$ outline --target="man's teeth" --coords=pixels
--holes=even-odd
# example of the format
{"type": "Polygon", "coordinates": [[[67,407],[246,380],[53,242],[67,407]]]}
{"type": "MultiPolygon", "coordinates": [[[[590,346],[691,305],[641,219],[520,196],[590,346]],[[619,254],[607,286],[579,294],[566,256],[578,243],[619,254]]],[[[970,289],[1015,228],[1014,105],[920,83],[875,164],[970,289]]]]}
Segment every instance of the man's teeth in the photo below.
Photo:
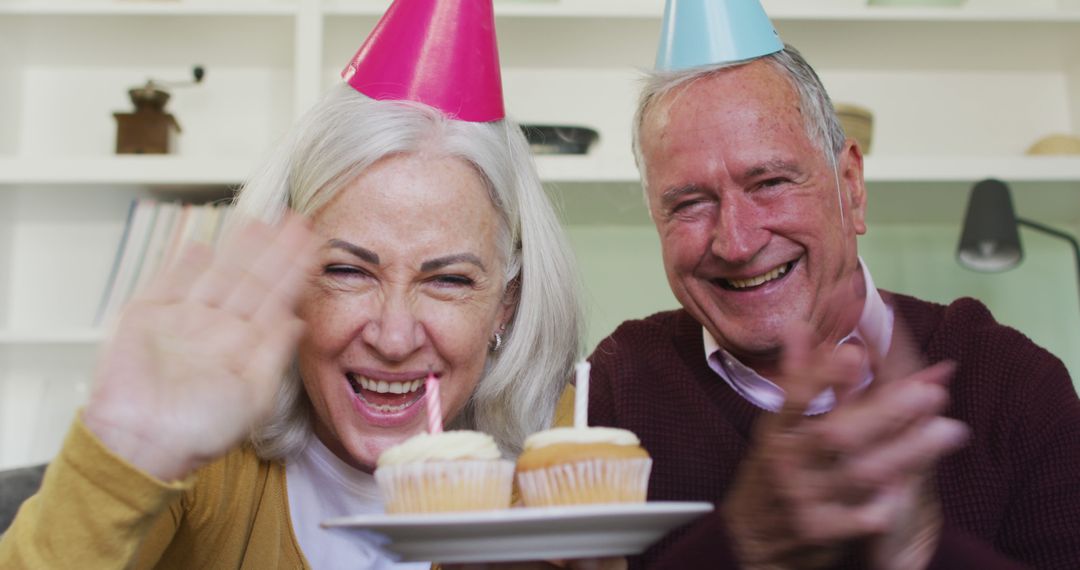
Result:
{"type": "Polygon", "coordinates": [[[369,391],[378,393],[405,394],[414,392],[424,385],[424,379],[418,379],[406,382],[389,382],[382,380],[375,380],[360,376],[353,376],[354,380],[359,382],[360,386],[364,389],[369,391]]]}
{"type": "Polygon", "coordinates": [[[747,279],[727,279],[726,281],[732,288],[739,289],[743,289],[757,286],[785,275],[788,270],[790,264],[783,264],[764,274],[747,279]]]}

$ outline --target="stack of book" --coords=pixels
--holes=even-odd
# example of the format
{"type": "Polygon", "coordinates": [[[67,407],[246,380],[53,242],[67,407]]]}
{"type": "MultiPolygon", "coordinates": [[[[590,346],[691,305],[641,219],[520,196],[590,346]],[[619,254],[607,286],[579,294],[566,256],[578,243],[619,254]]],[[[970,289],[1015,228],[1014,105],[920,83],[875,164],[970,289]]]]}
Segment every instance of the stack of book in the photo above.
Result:
{"type": "Polygon", "coordinates": [[[99,325],[113,317],[125,303],[146,286],[154,275],[175,263],[185,245],[193,241],[215,245],[225,226],[232,208],[226,204],[211,204],[199,205],[164,202],[152,199],[139,199],[132,202],[127,222],[98,312],[96,320],[99,325]]]}

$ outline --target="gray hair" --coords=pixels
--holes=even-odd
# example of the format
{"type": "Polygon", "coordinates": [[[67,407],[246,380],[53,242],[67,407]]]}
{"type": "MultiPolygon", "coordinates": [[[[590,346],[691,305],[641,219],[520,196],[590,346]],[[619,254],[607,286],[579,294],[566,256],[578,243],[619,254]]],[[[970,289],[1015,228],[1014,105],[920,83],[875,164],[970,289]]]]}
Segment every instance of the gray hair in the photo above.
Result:
{"type": "MultiPolygon", "coordinates": [[[[829,96],[817,74],[796,48],[787,44],[783,50],[760,58],[774,66],[789,79],[799,96],[806,134],[814,145],[831,160],[833,165],[845,146],[845,135],[829,96]]],[[[750,62],[737,62],[698,67],[672,72],[652,72],[645,77],[644,83],[633,125],[632,146],[643,186],[647,185],[646,166],[643,155],[640,137],[645,117],[655,102],[679,87],[717,74],[726,69],[750,62]]]]}
{"type": "MultiPolygon", "coordinates": [[[[415,152],[434,152],[466,160],[481,174],[501,218],[498,249],[505,267],[504,292],[517,297],[517,306],[498,353],[489,354],[480,382],[461,414],[447,427],[455,429],[473,429],[490,433],[506,454],[518,454],[526,436],[550,426],[556,405],[582,347],[582,313],[579,280],[571,252],[554,211],[542,187],[521,129],[510,120],[474,123],[449,119],[439,111],[417,102],[372,100],[343,83],[331,89],[302,119],[239,194],[235,205],[239,216],[274,221],[288,208],[309,217],[366,169],[384,157],[415,152]]],[[[253,432],[252,441],[263,459],[286,459],[301,451],[311,435],[311,408],[294,365],[283,380],[272,416],[253,432]]]]}

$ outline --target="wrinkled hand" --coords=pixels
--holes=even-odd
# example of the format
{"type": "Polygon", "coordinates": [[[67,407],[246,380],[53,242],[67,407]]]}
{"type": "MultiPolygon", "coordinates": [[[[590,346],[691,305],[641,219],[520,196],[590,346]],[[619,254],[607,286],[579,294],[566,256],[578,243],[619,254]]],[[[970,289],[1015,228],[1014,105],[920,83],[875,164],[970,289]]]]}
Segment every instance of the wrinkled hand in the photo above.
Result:
{"type": "Polygon", "coordinates": [[[252,221],[229,235],[217,254],[202,244],[189,245],[178,261],[155,278],[146,290],[123,309],[97,367],[94,390],[82,415],[85,423],[109,448],[139,468],[165,481],[179,479],[229,450],[247,436],[252,426],[270,412],[284,370],[291,360],[304,327],[294,310],[314,257],[314,236],[300,217],[291,214],[277,227],[252,221]]]}
{"type": "Polygon", "coordinates": [[[940,507],[930,483],[937,460],[963,445],[968,429],[961,423],[941,416],[948,398],[945,386],[954,369],[949,362],[923,368],[898,326],[888,360],[870,356],[876,379],[866,392],[853,393],[860,380],[862,354],[850,347],[812,346],[811,335],[807,330],[795,330],[786,341],[781,366],[787,400],[781,413],[762,417],[755,429],[753,448],[742,465],[722,510],[738,556],[747,568],[818,568],[830,565],[856,544],[867,546],[873,568],[919,569],[926,566],[934,551],[941,524],[940,507]],[[830,386],[839,397],[834,410],[817,418],[802,415],[812,398],[830,386]]]}

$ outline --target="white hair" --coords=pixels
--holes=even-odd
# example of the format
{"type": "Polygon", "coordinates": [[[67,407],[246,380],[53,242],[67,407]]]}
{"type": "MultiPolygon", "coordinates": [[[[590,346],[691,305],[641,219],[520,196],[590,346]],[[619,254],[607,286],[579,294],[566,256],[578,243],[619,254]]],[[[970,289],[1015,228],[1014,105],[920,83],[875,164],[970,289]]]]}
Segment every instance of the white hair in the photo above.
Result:
{"type": "MultiPolygon", "coordinates": [[[[422,151],[460,158],[474,166],[484,181],[501,219],[497,248],[505,267],[504,294],[516,296],[517,304],[499,352],[489,353],[479,384],[461,414],[450,422],[449,428],[479,430],[491,434],[506,455],[519,454],[526,436],[550,426],[556,405],[582,349],[582,315],[579,280],[568,243],[538,177],[526,141],[518,126],[510,120],[476,123],[454,120],[427,105],[404,101],[378,101],[369,98],[343,83],[331,89],[298,123],[257,174],[241,190],[235,204],[239,216],[274,221],[288,208],[309,217],[367,168],[385,157],[422,151]]],[[[252,440],[263,459],[286,459],[301,451],[311,434],[311,406],[294,365],[282,383],[272,417],[253,432],[252,440]]]]}
{"type": "MultiPolygon", "coordinates": [[[[804,120],[804,129],[811,142],[829,159],[835,170],[837,158],[845,147],[845,134],[829,97],[817,74],[795,47],[786,44],[783,50],[764,56],[760,60],[772,64],[789,80],[799,96],[801,113],[804,120]]],[[[647,185],[646,164],[644,159],[640,137],[645,118],[656,102],[679,87],[720,73],[726,69],[745,64],[750,61],[742,61],[694,68],[672,72],[652,72],[646,75],[634,120],[632,139],[633,151],[643,187],[647,185]]]]}

